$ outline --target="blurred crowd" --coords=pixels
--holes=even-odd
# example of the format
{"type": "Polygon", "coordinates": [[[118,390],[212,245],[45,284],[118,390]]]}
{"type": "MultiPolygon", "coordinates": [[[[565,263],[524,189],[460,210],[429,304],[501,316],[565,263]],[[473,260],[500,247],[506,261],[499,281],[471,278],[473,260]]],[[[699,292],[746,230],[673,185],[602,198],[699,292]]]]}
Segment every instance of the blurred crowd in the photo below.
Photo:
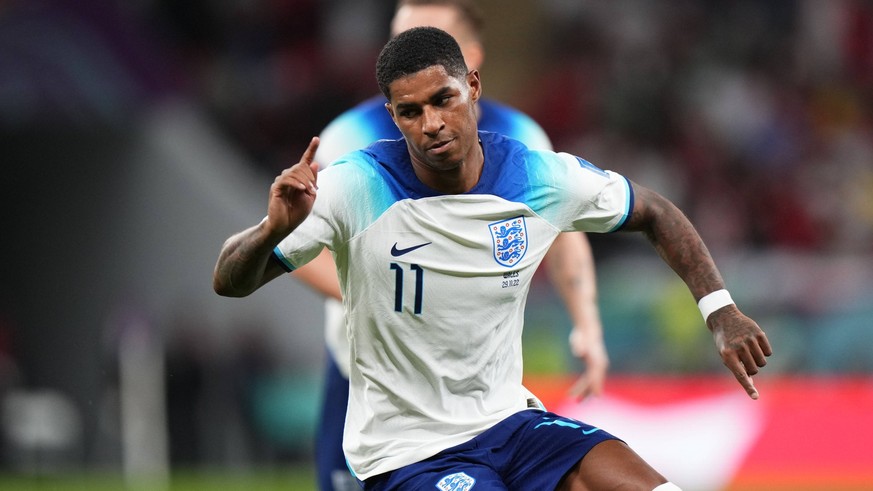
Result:
{"type": "Polygon", "coordinates": [[[783,248],[822,252],[871,252],[873,242],[873,3],[861,1],[816,2],[694,1],[651,2],[624,0],[612,2],[550,2],[548,64],[535,85],[524,92],[538,98],[530,107],[561,148],[601,161],[644,183],[657,183],[690,214],[709,242],[721,248],[783,248]]]}
{"type": "MultiPolygon", "coordinates": [[[[540,2],[535,34],[542,52],[516,58],[517,65],[500,73],[518,73],[522,84],[502,81],[508,101],[526,110],[548,131],[557,149],[572,152],[659,189],[685,208],[714,249],[779,248],[816,252],[863,253],[873,252],[873,4],[859,0],[770,2],[746,1],[643,1],[576,2],[552,0],[540,2]]],[[[340,111],[376,92],[371,66],[386,33],[393,2],[288,0],[244,2],[154,2],[142,12],[181,63],[192,85],[188,87],[254,160],[273,172],[296,160],[304,142],[340,111]]],[[[500,50],[504,39],[487,38],[492,53],[500,50]]],[[[500,16],[492,16],[487,25],[501,23],[500,16]]],[[[487,91],[490,66],[483,69],[487,91]]]]}

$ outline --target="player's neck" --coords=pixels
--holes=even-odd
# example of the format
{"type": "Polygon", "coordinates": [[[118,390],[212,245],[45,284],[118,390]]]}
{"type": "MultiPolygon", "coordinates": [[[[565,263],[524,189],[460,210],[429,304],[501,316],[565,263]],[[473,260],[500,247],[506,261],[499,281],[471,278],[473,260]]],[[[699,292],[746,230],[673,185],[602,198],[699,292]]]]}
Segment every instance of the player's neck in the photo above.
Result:
{"type": "Polygon", "coordinates": [[[422,163],[413,158],[412,162],[413,170],[420,181],[430,188],[442,194],[462,194],[468,192],[479,182],[484,166],[484,155],[480,140],[472,147],[470,152],[454,168],[439,170],[422,163]]]}

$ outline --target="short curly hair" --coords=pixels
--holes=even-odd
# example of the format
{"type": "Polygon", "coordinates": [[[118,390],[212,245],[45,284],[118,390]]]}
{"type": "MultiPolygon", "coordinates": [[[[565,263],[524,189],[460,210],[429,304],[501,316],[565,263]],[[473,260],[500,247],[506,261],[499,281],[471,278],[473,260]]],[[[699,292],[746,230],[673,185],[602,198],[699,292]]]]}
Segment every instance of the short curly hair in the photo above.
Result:
{"type": "Polygon", "coordinates": [[[453,77],[462,78],[466,76],[468,70],[459,46],[453,37],[442,30],[432,27],[416,27],[403,32],[394,37],[383,47],[376,64],[376,76],[379,87],[383,94],[390,100],[390,94],[389,85],[396,80],[405,76],[413,74],[430,67],[438,65],[443,66],[448,74],[453,77]]]}

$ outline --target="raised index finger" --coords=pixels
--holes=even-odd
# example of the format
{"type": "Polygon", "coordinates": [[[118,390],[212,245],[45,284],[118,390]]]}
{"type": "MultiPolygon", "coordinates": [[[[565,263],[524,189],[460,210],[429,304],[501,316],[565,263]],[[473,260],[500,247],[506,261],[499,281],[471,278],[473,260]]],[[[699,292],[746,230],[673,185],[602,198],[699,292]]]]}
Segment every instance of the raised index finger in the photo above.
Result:
{"type": "Polygon", "coordinates": [[[317,189],[317,177],[318,165],[313,161],[320,142],[320,138],[316,136],[311,139],[299,163],[309,168],[311,175],[311,181],[308,187],[311,194],[317,189]]]}
{"type": "Polygon", "coordinates": [[[305,150],[300,162],[310,166],[314,160],[315,154],[318,148],[320,142],[319,137],[315,136],[311,140],[308,145],[307,149],[305,150]]]}

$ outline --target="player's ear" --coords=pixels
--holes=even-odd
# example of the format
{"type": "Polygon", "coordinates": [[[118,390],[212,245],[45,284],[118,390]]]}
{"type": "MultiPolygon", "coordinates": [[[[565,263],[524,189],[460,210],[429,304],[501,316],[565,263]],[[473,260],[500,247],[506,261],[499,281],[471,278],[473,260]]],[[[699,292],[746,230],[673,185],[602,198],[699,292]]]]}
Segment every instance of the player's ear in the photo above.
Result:
{"type": "Polygon", "coordinates": [[[481,82],[478,70],[473,69],[469,71],[466,77],[466,81],[470,90],[470,97],[472,102],[478,101],[481,96],[482,92],[481,82]]]}
{"type": "Polygon", "coordinates": [[[394,112],[393,107],[390,102],[386,102],[384,106],[385,108],[388,112],[392,120],[396,123],[395,113],[394,112]]]}
{"type": "Polygon", "coordinates": [[[386,102],[384,106],[385,108],[388,112],[392,120],[396,127],[400,130],[400,127],[397,121],[395,113],[393,107],[390,102],[386,102]]]}

